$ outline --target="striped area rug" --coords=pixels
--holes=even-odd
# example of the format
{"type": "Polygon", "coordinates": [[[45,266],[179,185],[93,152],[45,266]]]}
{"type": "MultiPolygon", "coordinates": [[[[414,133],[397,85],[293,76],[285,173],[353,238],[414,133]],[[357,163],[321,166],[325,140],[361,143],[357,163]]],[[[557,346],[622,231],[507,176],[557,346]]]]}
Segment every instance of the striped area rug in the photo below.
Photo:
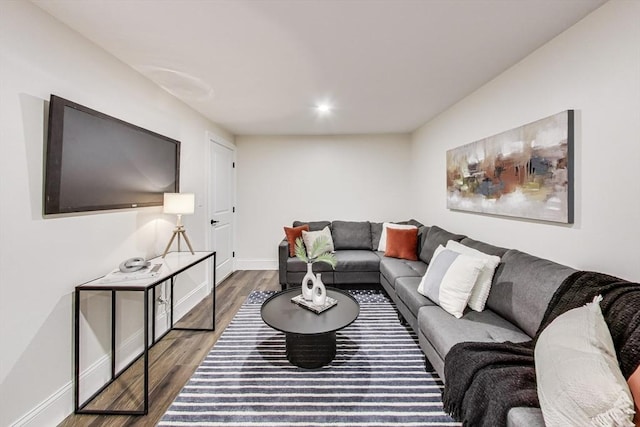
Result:
{"type": "Polygon", "coordinates": [[[330,365],[312,371],[292,366],[286,359],[284,334],[265,325],[260,318],[260,305],[272,292],[253,292],[160,421],[158,426],[305,426],[368,426],[459,426],[442,411],[441,391],[443,383],[433,370],[425,371],[425,358],[419,348],[415,334],[399,324],[395,307],[385,294],[379,291],[352,291],[360,303],[361,313],[353,324],[337,333],[337,356],[330,365]]]}

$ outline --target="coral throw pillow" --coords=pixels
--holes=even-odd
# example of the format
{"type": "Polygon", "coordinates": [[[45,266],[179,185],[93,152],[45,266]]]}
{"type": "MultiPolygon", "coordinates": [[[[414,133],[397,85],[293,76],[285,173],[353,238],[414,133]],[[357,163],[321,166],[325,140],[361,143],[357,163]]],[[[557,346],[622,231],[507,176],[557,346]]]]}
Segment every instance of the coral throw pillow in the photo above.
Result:
{"type": "Polygon", "coordinates": [[[417,260],[417,246],[418,230],[417,228],[409,229],[398,229],[389,227],[387,230],[385,256],[410,260],[417,260]]]}
{"type": "Polygon", "coordinates": [[[290,257],[295,256],[295,243],[296,239],[302,237],[302,231],[309,231],[309,225],[305,224],[297,227],[284,227],[285,234],[289,245],[289,253],[290,257]]]}

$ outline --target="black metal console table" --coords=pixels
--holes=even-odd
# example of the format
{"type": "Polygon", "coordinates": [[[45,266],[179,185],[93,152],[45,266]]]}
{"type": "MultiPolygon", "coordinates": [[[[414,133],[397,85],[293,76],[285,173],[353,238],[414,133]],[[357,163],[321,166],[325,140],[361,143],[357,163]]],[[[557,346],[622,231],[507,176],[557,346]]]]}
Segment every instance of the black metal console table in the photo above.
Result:
{"type": "Polygon", "coordinates": [[[75,287],[74,332],[74,406],[76,414],[119,415],[144,415],[148,414],[149,398],[149,366],[148,351],[171,330],[209,331],[215,331],[215,315],[216,252],[169,252],[164,259],[159,257],[149,260],[152,264],[160,263],[164,264],[156,276],[146,279],[112,282],[106,281],[104,277],[75,287]],[[80,294],[87,291],[111,291],[111,379],[84,402],[80,402],[80,294]],[[192,328],[174,327],[173,311],[174,307],[174,286],[176,276],[208,259],[212,260],[212,280],[211,287],[212,309],[212,322],[210,328],[192,328]],[[117,291],[138,291],[144,293],[144,344],[142,353],[137,356],[128,365],[116,372],[116,295],[117,291]],[[87,405],[110,385],[123,373],[137,361],[140,357],[144,357],[144,385],[143,408],[139,410],[117,409],[86,409],[87,405]],[[151,319],[151,343],[149,339],[149,293],[152,292],[153,307],[155,307],[156,293],[156,287],[170,279],[170,327],[159,337],[155,338],[155,309],[151,319]]]}

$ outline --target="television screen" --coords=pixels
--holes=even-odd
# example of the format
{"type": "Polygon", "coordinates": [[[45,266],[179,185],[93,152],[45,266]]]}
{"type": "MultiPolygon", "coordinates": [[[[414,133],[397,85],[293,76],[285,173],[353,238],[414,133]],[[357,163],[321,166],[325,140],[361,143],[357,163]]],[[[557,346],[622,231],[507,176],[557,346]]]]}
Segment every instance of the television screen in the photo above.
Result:
{"type": "Polygon", "coordinates": [[[180,142],[139,127],[56,96],[52,94],[49,109],[49,127],[45,169],[44,214],[54,214],[162,205],[164,192],[179,192],[179,164],[180,142]]]}

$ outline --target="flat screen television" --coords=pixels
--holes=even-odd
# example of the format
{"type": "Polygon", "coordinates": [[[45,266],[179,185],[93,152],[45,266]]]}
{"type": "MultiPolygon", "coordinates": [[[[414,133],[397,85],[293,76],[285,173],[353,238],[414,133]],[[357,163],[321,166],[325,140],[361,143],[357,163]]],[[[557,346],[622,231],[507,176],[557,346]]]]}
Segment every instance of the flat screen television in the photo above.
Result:
{"type": "Polygon", "coordinates": [[[48,133],[45,162],[44,215],[153,206],[163,205],[163,192],[179,192],[180,142],[51,94],[49,109],[48,133]]]}

